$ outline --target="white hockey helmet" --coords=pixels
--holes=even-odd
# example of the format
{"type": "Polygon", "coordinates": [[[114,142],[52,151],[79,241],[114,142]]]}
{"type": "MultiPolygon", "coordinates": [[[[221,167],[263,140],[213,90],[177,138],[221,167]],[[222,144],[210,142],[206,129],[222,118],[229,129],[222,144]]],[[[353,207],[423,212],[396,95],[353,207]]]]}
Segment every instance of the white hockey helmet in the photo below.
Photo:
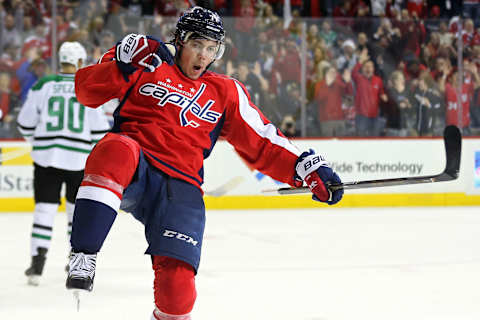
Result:
{"type": "Polygon", "coordinates": [[[85,48],[78,42],[74,41],[75,42],[65,42],[60,46],[58,54],[60,63],[66,63],[70,64],[75,65],[78,70],[79,68],[79,60],[82,60],[83,66],[85,66],[87,55],[85,48]]]}

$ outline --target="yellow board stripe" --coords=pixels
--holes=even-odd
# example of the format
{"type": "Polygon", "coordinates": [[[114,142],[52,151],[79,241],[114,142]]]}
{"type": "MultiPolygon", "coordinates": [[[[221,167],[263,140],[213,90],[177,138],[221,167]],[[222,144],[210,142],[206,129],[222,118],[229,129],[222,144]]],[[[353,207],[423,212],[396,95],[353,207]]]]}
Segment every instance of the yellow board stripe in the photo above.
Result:
{"type": "Polygon", "coordinates": [[[205,201],[207,209],[260,209],[293,208],[344,208],[367,207],[407,207],[430,206],[471,206],[480,205],[480,195],[467,195],[463,193],[438,193],[433,194],[355,194],[345,195],[341,202],[333,206],[311,200],[311,196],[307,195],[271,196],[228,196],[216,198],[210,197],[205,197],[205,201]]]}
{"type": "MultiPolygon", "coordinates": [[[[436,193],[434,194],[355,194],[345,195],[343,200],[339,204],[332,206],[317,202],[311,200],[309,195],[267,196],[233,196],[215,197],[205,196],[205,202],[207,209],[218,210],[223,209],[227,210],[234,209],[271,209],[294,208],[344,208],[367,207],[410,207],[433,206],[480,206],[480,195],[467,195],[463,193],[436,193]]],[[[34,201],[30,198],[0,198],[0,212],[32,212],[34,209],[34,201]]],[[[63,199],[60,210],[65,211],[65,199],[63,199]]]]}
{"type": "Polygon", "coordinates": [[[3,161],[0,165],[32,165],[33,161],[30,155],[31,148],[28,146],[23,147],[1,147],[1,154],[10,160],[3,161]]]}
{"type": "MultiPolygon", "coordinates": [[[[0,213],[5,212],[34,212],[34,202],[33,198],[0,198],[0,213]]],[[[65,210],[65,199],[62,199],[62,203],[59,208],[60,212],[65,210]]]]}

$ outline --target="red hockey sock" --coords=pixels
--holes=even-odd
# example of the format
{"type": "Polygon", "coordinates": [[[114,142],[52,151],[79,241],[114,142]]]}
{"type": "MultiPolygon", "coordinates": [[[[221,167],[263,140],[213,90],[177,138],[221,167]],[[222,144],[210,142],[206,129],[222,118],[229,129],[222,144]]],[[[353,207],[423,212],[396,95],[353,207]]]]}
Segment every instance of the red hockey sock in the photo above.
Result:
{"type": "Polygon", "coordinates": [[[196,298],[195,281],[195,274],[192,266],[182,261],[173,258],[162,256],[153,256],[153,260],[152,267],[155,273],[154,286],[154,293],[155,303],[158,309],[162,312],[171,315],[186,315],[190,313],[192,309],[196,298]]]}

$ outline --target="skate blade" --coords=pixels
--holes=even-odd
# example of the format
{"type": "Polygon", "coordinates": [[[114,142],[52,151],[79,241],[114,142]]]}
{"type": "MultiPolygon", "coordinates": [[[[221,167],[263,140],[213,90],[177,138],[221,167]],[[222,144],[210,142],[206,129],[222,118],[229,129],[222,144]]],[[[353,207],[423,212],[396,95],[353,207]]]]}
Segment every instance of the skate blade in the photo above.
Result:
{"type": "Polygon", "coordinates": [[[38,286],[40,282],[40,276],[38,275],[29,275],[28,277],[27,284],[31,286],[38,286]]]}
{"type": "Polygon", "coordinates": [[[79,312],[80,308],[80,290],[74,290],[76,289],[72,290],[75,301],[76,302],[77,312],[79,312]]]}

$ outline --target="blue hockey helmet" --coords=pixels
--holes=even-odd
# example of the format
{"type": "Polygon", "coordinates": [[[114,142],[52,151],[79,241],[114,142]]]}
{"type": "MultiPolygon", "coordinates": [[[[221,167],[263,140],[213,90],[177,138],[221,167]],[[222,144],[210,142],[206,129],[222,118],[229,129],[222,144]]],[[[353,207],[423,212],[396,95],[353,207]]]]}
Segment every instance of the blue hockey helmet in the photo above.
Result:
{"type": "Polygon", "coordinates": [[[199,37],[218,42],[218,50],[215,59],[220,59],[224,52],[225,31],[221,17],[215,12],[198,6],[196,6],[187,10],[179,19],[176,25],[175,39],[184,42],[194,37],[199,37]]]}

